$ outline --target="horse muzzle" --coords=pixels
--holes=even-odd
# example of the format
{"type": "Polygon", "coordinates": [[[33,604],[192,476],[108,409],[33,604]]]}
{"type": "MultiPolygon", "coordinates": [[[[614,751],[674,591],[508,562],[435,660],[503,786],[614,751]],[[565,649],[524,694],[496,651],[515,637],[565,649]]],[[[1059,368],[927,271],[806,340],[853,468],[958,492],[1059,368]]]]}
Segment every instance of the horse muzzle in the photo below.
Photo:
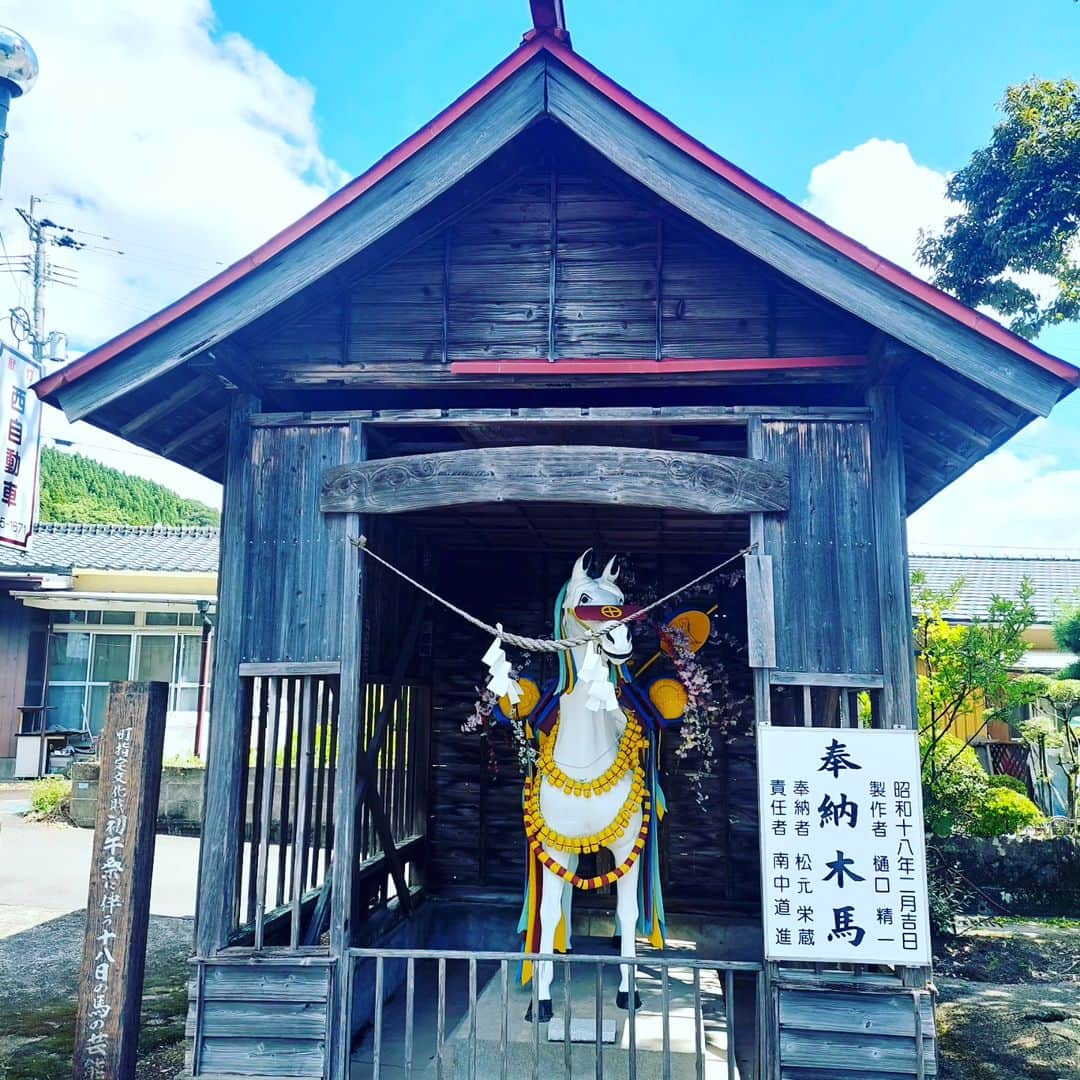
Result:
{"type": "Polygon", "coordinates": [[[626,626],[621,624],[613,627],[603,633],[599,640],[600,648],[609,660],[616,664],[625,663],[631,656],[633,647],[629,631],[626,626]]]}

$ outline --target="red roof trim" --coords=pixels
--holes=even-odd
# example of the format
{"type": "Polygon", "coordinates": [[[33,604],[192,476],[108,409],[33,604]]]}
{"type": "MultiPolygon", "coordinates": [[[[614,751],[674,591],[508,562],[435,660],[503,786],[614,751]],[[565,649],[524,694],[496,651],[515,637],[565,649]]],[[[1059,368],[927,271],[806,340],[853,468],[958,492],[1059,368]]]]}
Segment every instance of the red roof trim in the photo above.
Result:
{"type": "Polygon", "coordinates": [[[101,365],[175,321],[266,262],[361,196],[405,161],[431,142],[541,51],[551,39],[538,37],[521,46],[432,120],[379,160],[373,166],[252,252],[171,304],[36,384],[34,390],[43,398],[101,365]]]}
{"type": "Polygon", "coordinates": [[[776,213],[879,276],[989,339],[1074,385],[1080,384],[1080,369],[1048,353],[989,318],[979,313],[829,225],[714,152],[637,98],[577,54],[553,40],[548,40],[547,49],[572,71],[661,137],[776,213]]]}
{"type": "Polygon", "coordinates": [[[452,375],[549,375],[555,377],[570,375],[644,374],[661,375],[676,373],[765,371],[863,367],[867,357],[860,355],[774,358],[689,359],[667,358],[659,361],[643,359],[584,359],[562,358],[551,361],[530,359],[478,360],[453,361],[450,366],[452,375]]]}
{"type": "Polygon", "coordinates": [[[728,162],[631,94],[547,32],[534,35],[437,116],[362,174],[260,247],[180,299],[34,385],[36,393],[43,398],[93,370],[167,326],[262,265],[356,199],[434,139],[543,49],[652,131],[776,213],[895,286],[1074,386],[1080,384],[1080,369],[1053,356],[858,243],[728,162]]]}

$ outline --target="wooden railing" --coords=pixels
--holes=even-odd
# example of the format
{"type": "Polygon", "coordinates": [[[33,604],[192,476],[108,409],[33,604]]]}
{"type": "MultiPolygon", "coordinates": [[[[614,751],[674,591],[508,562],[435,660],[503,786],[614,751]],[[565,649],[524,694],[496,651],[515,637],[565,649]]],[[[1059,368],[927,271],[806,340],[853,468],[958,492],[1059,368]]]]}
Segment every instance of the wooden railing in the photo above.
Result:
{"type": "MultiPolygon", "coordinates": [[[[249,751],[242,783],[247,793],[239,840],[242,855],[236,871],[232,945],[297,947],[318,945],[326,928],[330,897],[331,864],[335,854],[335,793],[339,778],[339,675],[336,663],[247,663],[240,666],[244,728],[249,751]]],[[[428,698],[426,688],[407,685],[392,687],[372,682],[363,689],[358,744],[355,844],[349,855],[360,906],[376,907],[404,894],[406,904],[420,877],[417,855],[425,832],[426,805],[424,799],[428,741],[428,698]]]]}

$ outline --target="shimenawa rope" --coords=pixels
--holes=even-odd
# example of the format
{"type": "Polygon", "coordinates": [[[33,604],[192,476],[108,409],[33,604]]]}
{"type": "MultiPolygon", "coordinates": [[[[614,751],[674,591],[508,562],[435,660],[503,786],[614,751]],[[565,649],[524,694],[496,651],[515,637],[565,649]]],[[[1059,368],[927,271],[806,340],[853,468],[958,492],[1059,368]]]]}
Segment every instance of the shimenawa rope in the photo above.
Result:
{"type": "Polygon", "coordinates": [[[543,639],[521,636],[503,630],[501,624],[494,626],[470,614],[436,593],[372,550],[365,535],[349,539],[363,554],[373,559],[426,595],[468,622],[510,645],[532,652],[549,652],[568,651],[600,637],[615,625],[622,625],[641,618],[649,612],[661,606],[746,555],[757,551],[756,543],[743,548],[732,556],[634,613],[606,624],[580,638],[562,639],[543,639]]]}

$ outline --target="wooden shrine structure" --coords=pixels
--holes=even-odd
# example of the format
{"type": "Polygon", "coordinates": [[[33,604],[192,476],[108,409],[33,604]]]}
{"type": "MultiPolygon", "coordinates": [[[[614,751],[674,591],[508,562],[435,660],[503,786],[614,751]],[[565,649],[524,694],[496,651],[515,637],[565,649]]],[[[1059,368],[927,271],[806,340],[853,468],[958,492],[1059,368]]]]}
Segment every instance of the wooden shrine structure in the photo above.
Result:
{"type": "MultiPolygon", "coordinates": [[[[639,577],[669,588],[755,542],[746,579],[719,598],[725,633],[747,647],[736,675],[748,701],[746,726],[723,740],[707,812],[671,777],[663,860],[669,913],[709,921],[758,917],[760,904],[753,724],[854,724],[854,691],[868,693],[876,727],[915,724],[905,516],[1076,387],[1080,373],[839,233],[704,147],[574,52],[558,4],[533,0],[534,25],[518,48],[438,116],[308,215],[185,297],[42,381],[38,394],[65,411],[225,484],[220,591],[189,1032],[194,1076],[351,1077],[350,1052],[375,988],[354,963],[356,948],[445,942],[445,905],[494,906],[511,941],[524,860],[519,779],[493,776],[482,744],[461,732],[488,639],[365,560],[350,539],[358,536],[448,598],[523,634],[550,634],[550,604],[572,559],[588,546],[630,558],[639,577]]],[[[764,1036],[756,1075],[797,1080],[934,1074],[929,970],[768,964],[758,1017],[764,1036]]]]}

